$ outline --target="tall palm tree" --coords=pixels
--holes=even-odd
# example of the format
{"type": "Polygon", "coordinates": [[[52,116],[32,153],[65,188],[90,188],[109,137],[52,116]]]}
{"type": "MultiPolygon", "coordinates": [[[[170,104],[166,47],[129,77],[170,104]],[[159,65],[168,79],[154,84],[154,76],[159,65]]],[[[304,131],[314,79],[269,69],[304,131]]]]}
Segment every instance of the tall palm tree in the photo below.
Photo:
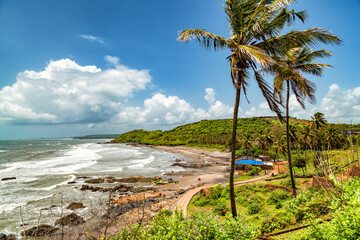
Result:
{"type": "MultiPolygon", "coordinates": [[[[291,89],[298,103],[305,109],[305,101],[306,99],[315,104],[316,100],[315,95],[316,85],[312,82],[304,77],[302,74],[312,74],[317,76],[321,76],[324,68],[328,68],[332,66],[325,64],[312,62],[314,59],[327,57],[331,56],[331,52],[323,50],[314,51],[304,45],[300,47],[291,47],[285,50],[282,54],[275,57],[277,63],[267,68],[261,69],[264,71],[275,75],[274,82],[274,94],[282,100],[282,95],[284,91],[284,85],[286,85],[286,102],[285,106],[286,112],[286,125],[287,147],[287,152],[292,186],[294,195],[296,196],[296,190],[291,158],[291,137],[289,124],[290,116],[289,109],[290,91],[291,89]]],[[[340,38],[336,40],[340,43],[340,38]]]]}
{"type": "Polygon", "coordinates": [[[281,31],[287,23],[289,24],[297,18],[304,22],[305,17],[305,12],[298,12],[286,9],[287,5],[295,2],[295,0],[227,0],[223,7],[229,22],[230,38],[225,38],[201,29],[190,29],[182,31],[177,39],[180,41],[189,41],[194,39],[198,41],[200,45],[208,49],[220,50],[221,49],[228,49],[231,53],[228,57],[230,65],[232,82],[236,91],[233,118],[233,126],[232,130],[231,143],[230,186],[230,194],[231,208],[233,217],[237,216],[235,203],[234,184],[235,153],[236,147],[236,133],[238,113],[241,91],[246,98],[248,87],[252,72],[259,87],[268,104],[270,109],[275,112],[280,116],[280,110],[269,86],[260,74],[256,70],[257,66],[267,67],[275,62],[271,55],[280,52],[282,47],[292,44],[308,44],[312,45],[322,42],[334,41],[334,37],[330,33],[319,28],[315,28],[302,31],[293,31],[284,35],[280,35],[281,31]]]}
{"type": "Polygon", "coordinates": [[[317,112],[312,116],[311,117],[313,121],[311,125],[312,128],[315,129],[320,130],[318,129],[323,129],[327,123],[327,121],[324,116],[324,114],[320,112],[317,112]]]}

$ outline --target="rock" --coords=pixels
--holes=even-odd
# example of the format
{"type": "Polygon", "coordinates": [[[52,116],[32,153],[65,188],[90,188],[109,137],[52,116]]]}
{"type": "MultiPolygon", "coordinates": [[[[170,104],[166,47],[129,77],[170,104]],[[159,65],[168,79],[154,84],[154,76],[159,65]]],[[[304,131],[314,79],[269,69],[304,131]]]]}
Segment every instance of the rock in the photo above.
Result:
{"type": "Polygon", "coordinates": [[[24,231],[22,231],[21,235],[26,236],[34,237],[41,236],[52,235],[58,228],[53,227],[49,225],[43,224],[40,225],[35,227],[28,229],[24,231]]]}
{"type": "Polygon", "coordinates": [[[98,179],[92,179],[84,181],[87,183],[94,184],[103,183],[106,181],[102,178],[96,178],[98,179]]]}
{"type": "Polygon", "coordinates": [[[171,165],[172,166],[177,166],[185,168],[198,168],[209,167],[213,165],[209,163],[186,163],[178,162],[171,165]]]}
{"type": "Polygon", "coordinates": [[[6,178],[2,178],[1,181],[5,181],[14,180],[17,178],[15,177],[8,177],[6,178]]]}
{"type": "Polygon", "coordinates": [[[81,208],[85,208],[85,207],[82,202],[77,203],[73,202],[75,203],[70,203],[72,204],[68,205],[67,209],[75,210],[81,208]]]}
{"type": "Polygon", "coordinates": [[[74,213],[72,213],[55,221],[55,225],[61,225],[74,226],[85,223],[85,220],[81,217],[74,213]]]}
{"type": "Polygon", "coordinates": [[[6,240],[6,236],[7,238],[6,234],[2,233],[0,233],[0,240],[6,240]]]}
{"type": "Polygon", "coordinates": [[[95,192],[95,191],[102,192],[125,192],[134,191],[134,189],[133,187],[122,184],[120,184],[116,186],[111,188],[107,188],[97,187],[86,185],[82,185],[81,189],[79,190],[83,191],[88,190],[95,192]]]}
{"type": "Polygon", "coordinates": [[[77,182],[73,181],[71,181],[66,184],[75,184],[77,182]]]}
{"type": "Polygon", "coordinates": [[[16,240],[16,236],[12,234],[7,235],[3,233],[0,233],[0,240],[16,240]]]}

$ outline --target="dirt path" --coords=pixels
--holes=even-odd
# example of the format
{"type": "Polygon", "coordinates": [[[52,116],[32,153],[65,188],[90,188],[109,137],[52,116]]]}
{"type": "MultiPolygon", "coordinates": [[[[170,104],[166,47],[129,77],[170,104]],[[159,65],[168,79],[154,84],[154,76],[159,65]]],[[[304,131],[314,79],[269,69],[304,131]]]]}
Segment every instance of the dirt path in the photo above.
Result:
{"type": "MultiPolygon", "coordinates": [[[[190,190],[183,194],[177,202],[176,201],[175,209],[182,210],[183,212],[184,217],[186,217],[187,213],[187,207],[189,204],[194,195],[200,191],[205,188],[216,186],[217,185],[203,185],[205,186],[198,187],[190,190]]],[[[234,183],[235,186],[240,185],[242,185],[258,181],[258,180],[266,178],[272,176],[272,174],[276,174],[278,172],[275,169],[266,175],[255,177],[251,179],[240,181],[234,183]]],[[[226,183],[226,185],[229,185],[229,183],[226,183]]]]}

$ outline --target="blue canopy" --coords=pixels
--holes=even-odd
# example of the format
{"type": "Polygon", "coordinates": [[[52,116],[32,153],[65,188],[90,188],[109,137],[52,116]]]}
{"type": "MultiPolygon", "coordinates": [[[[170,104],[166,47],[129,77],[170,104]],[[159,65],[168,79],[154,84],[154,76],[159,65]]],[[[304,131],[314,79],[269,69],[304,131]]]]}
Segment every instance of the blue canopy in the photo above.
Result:
{"type": "Polygon", "coordinates": [[[239,160],[234,163],[236,164],[240,164],[255,165],[261,165],[265,164],[261,161],[253,160],[248,160],[242,159],[244,160],[239,160]]]}

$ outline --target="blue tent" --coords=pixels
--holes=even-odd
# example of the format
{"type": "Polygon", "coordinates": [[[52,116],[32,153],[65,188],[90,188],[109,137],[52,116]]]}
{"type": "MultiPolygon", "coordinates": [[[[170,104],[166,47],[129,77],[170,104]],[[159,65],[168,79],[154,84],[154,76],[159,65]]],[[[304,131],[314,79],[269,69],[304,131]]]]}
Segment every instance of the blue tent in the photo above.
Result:
{"type": "Polygon", "coordinates": [[[254,165],[264,165],[264,163],[260,161],[254,160],[248,160],[242,159],[244,160],[239,160],[235,162],[235,164],[239,164],[254,165]]]}

